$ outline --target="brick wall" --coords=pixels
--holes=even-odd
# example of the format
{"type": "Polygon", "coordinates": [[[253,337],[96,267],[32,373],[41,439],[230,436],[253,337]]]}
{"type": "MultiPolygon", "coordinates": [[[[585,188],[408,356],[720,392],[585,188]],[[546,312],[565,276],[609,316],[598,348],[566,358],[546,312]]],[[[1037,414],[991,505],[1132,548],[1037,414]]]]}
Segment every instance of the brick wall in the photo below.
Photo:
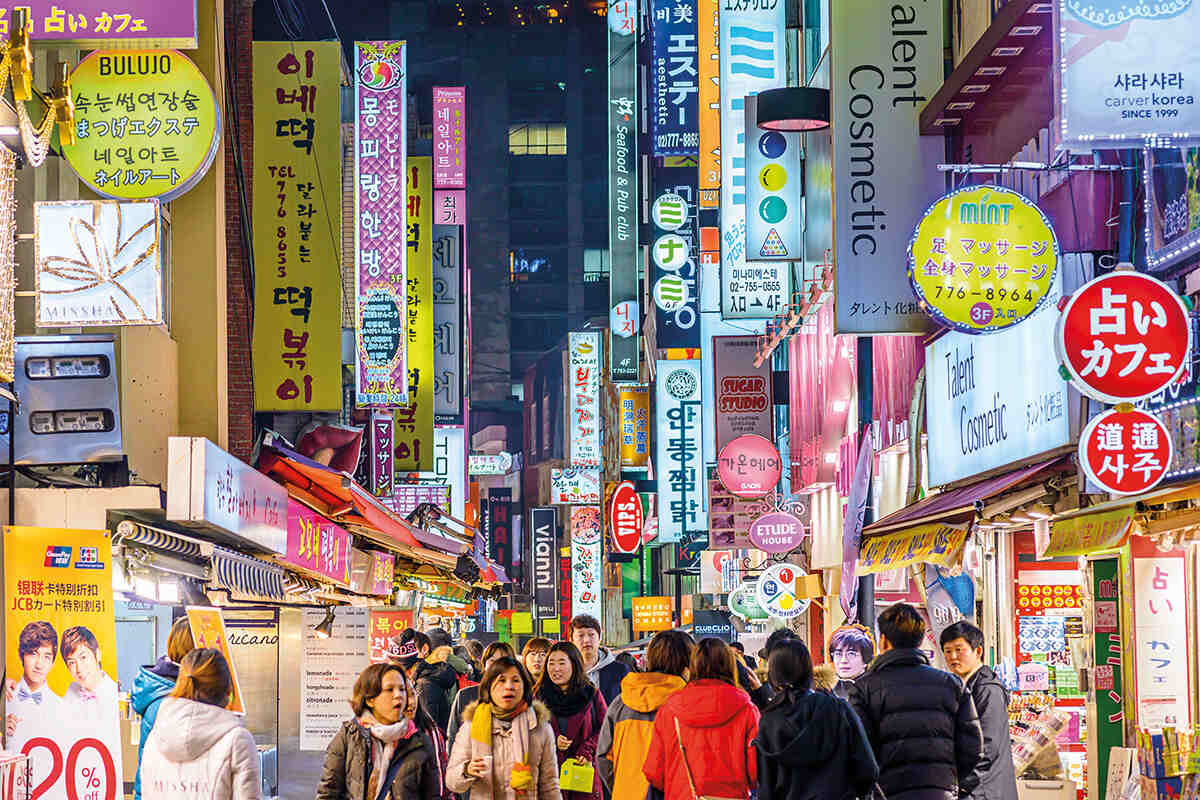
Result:
{"type": "Polygon", "coordinates": [[[225,42],[233,72],[227,76],[237,108],[231,110],[227,98],[222,98],[224,131],[227,262],[227,328],[229,451],[238,458],[249,459],[254,442],[254,397],[251,355],[252,292],[250,257],[245,245],[235,150],[237,142],[232,135],[235,120],[239,132],[243,183],[247,204],[251,203],[252,149],[252,85],[251,80],[252,0],[224,0],[225,42]]]}

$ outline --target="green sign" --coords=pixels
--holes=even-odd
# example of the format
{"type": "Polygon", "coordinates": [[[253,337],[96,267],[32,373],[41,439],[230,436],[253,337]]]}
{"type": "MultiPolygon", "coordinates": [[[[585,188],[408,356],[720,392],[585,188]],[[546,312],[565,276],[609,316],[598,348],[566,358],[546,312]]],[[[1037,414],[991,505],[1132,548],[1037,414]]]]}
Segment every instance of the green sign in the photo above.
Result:
{"type": "Polygon", "coordinates": [[[729,595],[729,607],[731,612],[745,621],[767,619],[769,615],[761,606],[757,600],[755,583],[746,582],[742,584],[729,595]]]}
{"type": "Polygon", "coordinates": [[[1096,731],[1088,730],[1088,739],[1095,742],[1096,752],[1095,785],[1098,789],[1098,800],[1106,800],[1108,767],[1111,747],[1124,747],[1123,714],[1123,698],[1121,609],[1119,559],[1114,557],[1092,561],[1092,589],[1094,601],[1092,610],[1095,662],[1090,690],[1095,695],[1096,709],[1096,731]]]}

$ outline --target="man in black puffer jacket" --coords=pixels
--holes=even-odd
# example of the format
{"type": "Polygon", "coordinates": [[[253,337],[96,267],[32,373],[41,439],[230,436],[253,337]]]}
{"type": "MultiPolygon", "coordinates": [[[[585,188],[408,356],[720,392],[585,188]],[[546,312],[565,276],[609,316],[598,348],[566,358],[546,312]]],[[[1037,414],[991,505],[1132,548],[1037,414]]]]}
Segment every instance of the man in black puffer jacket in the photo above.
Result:
{"type": "Polygon", "coordinates": [[[888,800],[956,800],[971,793],[979,782],[976,766],[982,757],[983,737],[972,697],[954,675],[932,668],[925,654],[917,649],[924,636],[925,624],[916,608],[899,602],[886,610],[878,617],[880,654],[850,688],[849,702],[862,722],[880,766],[879,784],[888,800]]]}

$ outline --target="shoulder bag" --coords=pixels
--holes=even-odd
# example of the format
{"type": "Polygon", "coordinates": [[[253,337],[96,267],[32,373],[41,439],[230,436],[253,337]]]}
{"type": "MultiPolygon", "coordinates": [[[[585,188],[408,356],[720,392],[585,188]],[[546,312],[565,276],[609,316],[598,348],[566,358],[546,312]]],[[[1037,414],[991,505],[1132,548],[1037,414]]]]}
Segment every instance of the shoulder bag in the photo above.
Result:
{"type": "Polygon", "coordinates": [[[680,730],[680,726],[677,717],[673,721],[679,747],[685,772],[693,800],[740,800],[737,798],[724,798],[712,795],[699,795],[697,791],[693,776],[687,756],[680,730]]]}

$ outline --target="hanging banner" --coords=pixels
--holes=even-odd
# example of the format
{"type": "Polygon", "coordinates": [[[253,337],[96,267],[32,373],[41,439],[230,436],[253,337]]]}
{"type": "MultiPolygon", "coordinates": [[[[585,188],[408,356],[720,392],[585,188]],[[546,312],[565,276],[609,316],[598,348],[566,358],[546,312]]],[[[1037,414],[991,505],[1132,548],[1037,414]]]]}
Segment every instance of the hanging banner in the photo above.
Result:
{"type": "Polygon", "coordinates": [[[943,85],[943,10],[935,4],[922,3],[897,6],[895,15],[874,0],[840,0],[831,6],[830,40],[832,140],[833,236],[835,273],[836,332],[861,334],[924,333],[933,327],[919,306],[902,267],[894,264],[895,255],[906,251],[912,220],[943,192],[943,178],[935,166],[945,159],[943,138],[919,135],[919,112],[943,85]],[[880,54],[900,53],[903,63],[887,61],[881,66],[880,54]]]}
{"type": "Polygon", "coordinates": [[[1189,681],[1191,657],[1186,609],[1190,598],[1186,569],[1186,552],[1183,547],[1161,552],[1151,547],[1144,550],[1147,556],[1139,556],[1135,550],[1132,567],[1134,596],[1133,610],[1134,668],[1137,705],[1137,726],[1144,728],[1173,727],[1184,730],[1191,728],[1191,692],[1186,689],[1189,681]]]}
{"type": "Polygon", "coordinates": [[[785,33],[785,2],[735,4],[732,10],[727,4],[720,14],[721,178],[721,312],[724,319],[767,319],[781,312],[791,289],[779,279],[779,271],[772,267],[746,264],[746,111],[744,98],[764,90],[782,86],[786,84],[785,33]]]}
{"type": "Polygon", "coordinates": [[[123,793],[122,754],[117,678],[117,650],[113,603],[111,543],[107,532],[51,528],[5,527],[5,615],[7,676],[14,684],[6,704],[7,752],[30,754],[31,784],[27,786],[23,769],[17,771],[15,786],[19,797],[37,796],[46,800],[70,800],[87,797],[117,797],[123,793]]]}
{"type": "MultiPolygon", "coordinates": [[[[803,134],[798,131],[761,130],[757,125],[756,97],[745,97],[746,219],[746,259],[753,262],[770,261],[796,261],[802,257],[804,228],[803,209],[803,134]]],[[[784,284],[791,271],[787,265],[782,264],[777,267],[778,277],[773,279],[784,284]]],[[[787,302],[786,294],[781,302],[787,302]]]]}
{"type": "Polygon", "coordinates": [[[570,332],[568,336],[568,369],[567,380],[569,431],[569,463],[571,467],[586,468],[599,468],[602,464],[600,425],[600,373],[601,369],[600,332],[570,332]]]}
{"type": "Polygon", "coordinates": [[[571,611],[573,615],[589,614],[599,620],[603,619],[602,593],[603,589],[601,514],[599,506],[573,506],[570,511],[571,541],[570,545],[571,563],[571,611]]]}
{"type": "Polygon", "coordinates": [[[716,409],[716,440],[718,453],[731,441],[740,436],[751,434],[770,439],[774,438],[773,421],[773,383],[770,359],[758,367],[754,366],[753,359],[758,347],[757,336],[713,337],[714,386],[716,409]]]}
{"type": "Polygon", "coordinates": [[[610,294],[610,377],[613,382],[636,382],[639,376],[641,314],[638,305],[641,262],[638,245],[637,104],[637,0],[616,0],[608,6],[608,131],[610,294]]]}
{"type": "Polygon", "coordinates": [[[408,403],[406,312],[407,294],[407,249],[403,240],[395,234],[406,222],[405,200],[407,103],[406,48],[403,41],[355,42],[354,116],[355,202],[355,263],[356,405],[390,407],[408,403]]]}
{"type": "Polygon", "coordinates": [[[650,394],[649,387],[643,386],[619,386],[620,459],[622,468],[645,468],[649,463],[649,434],[650,394]]]}
{"type": "Polygon", "coordinates": [[[1172,148],[1146,148],[1143,152],[1143,188],[1146,198],[1146,218],[1145,233],[1147,266],[1153,271],[1160,272],[1190,257],[1200,246],[1200,214],[1193,214],[1191,210],[1197,202],[1196,174],[1200,160],[1200,147],[1176,147],[1172,148]]]}
{"type": "Polygon", "coordinates": [[[414,157],[407,160],[407,245],[408,249],[406,322],[409,348],[408,370],[409,402],[395,409],[396,469],[401,472],[432,470],[433,460],[434,398],[434,324],[433,292],[431,159],[427,157],[414,157]]]}
{"type": "MultiPolygon", "coordinates": [[[[719,0],[696,0],[698,57],[699,179],[699,207],[706,209],[718,209],[721,183],[721,94],[719,0]]],[[[707,277],[715,282],[719,277],[715,268],[707,277]]]]}
{"type": "Polygon", "coordinates": [[[856,573],[856,558],[861,566],[862,532],[869,492],[872,482],[874,454],[870,436],[863,436],[854,470],[843,517],[841,578],[839,590],[839,601],[846,618],[852,621],[857,620],[857,575],[866,572],[860,567],[856,573]]]}
{"type": "Polygon", "coordinates": [[[656,314],[656,342],[660,349],[700,347],[700,261],[696,169],[687,167],[658,167],[653,170],[653,185],[656,196],[651,208],[654,242],[651,247],[651,261],[654,265],[651,294],[658,310],[656,314]]]}
{"type": "Polygon", "coordinates": [[[699,147],[698,118],[698,69],[696,0],[652,0],[651,8],[652,50],[650,61],[651,108],[650,113],[653,156],[695,156],[699,147]]]}
{"type": "Polygon", "coordinates": [[[1078,447],[1079,464],[1090,482],[1112,494],[1131,495],[1147,491],[1159,484],[1169,472],[1173,448],[1172,438],[1166,426],[1153,414],[1137,409],[1125,411],[1110,409],[1094,417],[1081,432],[1078,447]]]}
{"type": "Polygon", "coordinates": [[[1077,517],[1055,520],[1050,523],[1049,541],[1045,547],[1036,554],[1040,558],[1090,555],[1119,547],[1124,543],[1129,532],[1134,510],[1134,506],[1126,506],[1111,511],[1081,515],[1077,517]]]}
{"type": "Polygon", "coordinates": [[[349,586],[352,539],[347,531],[293,499],[288,497],[288,528],[287,551],[280,559],[286,563],[344,587],[349,586]]]}
{"type": "Polygon", "coordinates": [[[445,87],[433,86],[432,91],[433,115],[433,183],[436,188],[466,189],[466,151],[465,86],[445,87]]]}
{"type": "Polygon", "coordinates": [[[342,407],[341,344],[341,280],[336,265],[341,262],[342,199],[339,91],[341,52],[338,42],[253,42],[254,137],[253,196],[260,200],[253,207],[254,250],[261,260],[256,271],[253,337],[255,408],[259,411],[338,411],[342,407]]]}
{"type": "Polygon", "coordinates": [[[1061,0],[1052,4],[1056,26],[1054,40],[1061,90],[1054,92],[1063,145],[1085,150],[1138,147],[1144,140],[1193,141],[1200,139],[1200,115],[1194,88],[1200,83],[1200,53],[1185,43],[1178,32],[1200,29],[1200,7],[1191,1],[1098,3],[1087,0],[1061,0]]]}
{"type": "Polygon", "coordinates": [[[512,571],[514,555],[513,551],[514,539],[512,524],[513,493],[511,487],[489,488],[487,492],[490,518],[490,534],[489,557],[508,572],[512,571]]]}
{"type": "Polygon", "coordinates": [[[465,330],[464,323],[462,243],[464,230],[459,226],[434,224],[432,252],[433,264],[434,352],[434,411],[436,421],[440,424],[461,423],[463,418],[463,392],[465,374],[464,357],[465,330]]]}
{"type": "Polygon", "coordinates": [[[672,361],[659,360],[656,367],[656,467],[659,483],[658,540],[667,543],[679,542],[688,532],[705,530],[704,497],[704,477],[702,451],[702,399],[701,362],[697,360],[672,361]]]}
{"type": "Polygon", "coordinates": [[[536,618],[543,620],[552,619],[558,617],[558,560],[557,509],[550,507],[538,507],[531,510],[533,569],[533,589],[534,611],[536,618]]]}
{"type": "Polygon", "coordinates": [[[954,567],[961,558],[967,527],[935,523],[897,532],[871,537],[862,542],[856,570],[858,575],[873,574],[902,568],[919,563],[928,563],[946,567],[954,567]]]}

